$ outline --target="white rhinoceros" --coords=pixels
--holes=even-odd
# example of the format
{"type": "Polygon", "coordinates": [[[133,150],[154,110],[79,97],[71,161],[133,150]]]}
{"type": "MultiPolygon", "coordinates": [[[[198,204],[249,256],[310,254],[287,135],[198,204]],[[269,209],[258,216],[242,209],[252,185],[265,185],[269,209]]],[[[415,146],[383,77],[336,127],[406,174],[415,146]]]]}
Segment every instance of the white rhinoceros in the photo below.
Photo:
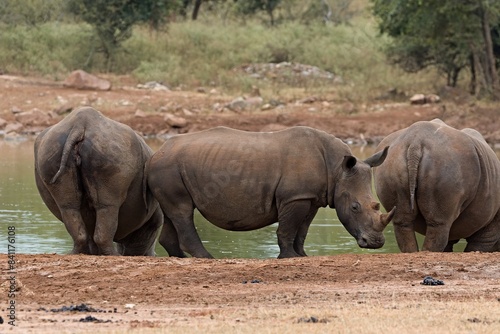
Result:
{"type": "Polygon", "coordinates": [[[383,215],[379,210],[380,206],[372,197],[371,167],[381,165],[387,154],[387,148],[363,161],[356,160],[348,146],[332,135],[307,127],[296,127],[273,133],[247,132],[221,127],[214,129],[171,137],[153,156],[147,166],[148,184],[165,214],[163,231],[160,236],[160,242],[171,256],[183,256],[185,251],[196,257],[212,257],[200,241],[193,222],[193,212],[195,208],[213,224],[227,230],[244,231],[257,229],[278,222],[277,235],[281,258],[288,257],[305,256],[304,243],[309,226],[319,208],[329,206],[336,209],[339,219],[362,248],[380,248],[384,243],[383,231],[395,211],[383,215]]]}
{"type": "Polygon", "coordinates": [[[35,144],[35,180],[42,199],[53,214],[64,223],[74,242],[73,253],[112,255],[154,255],[155,240],[162,225],[163,216],[157,202],[147,188],[144,170],[145,162],[152,156],[152,151],[140,136],[135,133],[130,127],[107,118],[95,109],[88,107],[84,107],[74,111],[59,123],[44,130],[37,138],[35,144]],[[113,241],[118,242],[119,250],[115,248],[113,241]]]}
{"type": "Polygon", "coordinates": [[[439,252],[453,250],[453,245],[464,237],[467,241],[466,251],[500,251],[500,161],[478,131],[471,129],[456,130],[438,119],[431,121],[421,121],[387,136],[379,145],[381,148],[391,144],[391,149],[384,164],[374,170],[376,191],[382,204],[386,207],[398,206],[393,222],[397,244],[402,252],[415,252],[419,250],[416,238],[415,231],[426,236],[421,250],[439,252]]]}

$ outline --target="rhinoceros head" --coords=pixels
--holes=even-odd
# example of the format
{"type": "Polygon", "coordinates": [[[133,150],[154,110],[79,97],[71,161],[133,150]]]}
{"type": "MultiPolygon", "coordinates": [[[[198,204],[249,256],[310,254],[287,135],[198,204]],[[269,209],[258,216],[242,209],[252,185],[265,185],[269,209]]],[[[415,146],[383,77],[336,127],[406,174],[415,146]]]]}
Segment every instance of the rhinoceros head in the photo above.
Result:
{"type": "Polygon", "coordinates": [[[380,204],[373,199],[372,192],[372,178],[371,167],[376,167],[383,163],[387,155],[388,147],[375,154],[364,161],[360,161],[352,156],[345,156],[342,165],[342,171],[341,176],[337,180],[334,193],[334,205],[340,221],[351,235],[356,239],[359,246],[363,248],[379,248],[383,246],[385,241],[383,230],[391,220],[395,211],[395,207],[387,214],[380,213],[380,204]]]}

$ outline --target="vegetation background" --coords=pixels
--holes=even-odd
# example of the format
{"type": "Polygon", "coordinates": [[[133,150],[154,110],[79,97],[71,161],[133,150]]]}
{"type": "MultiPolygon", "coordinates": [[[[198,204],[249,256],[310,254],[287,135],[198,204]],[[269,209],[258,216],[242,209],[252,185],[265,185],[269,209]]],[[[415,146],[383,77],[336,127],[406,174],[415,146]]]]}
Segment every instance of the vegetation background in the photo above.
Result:
{"type": "Polygon", "coordinates": [[[192,0],[5,0],[0,3],[0,72],[6,74],[45,76],[58,81],[77,68],[96,73],[129,74],[139,81],[157,81],[172,87],[216,86],[229,92],[249,92],[257,80],[234,70],[246,64],[292,62],[313,65],[330,72],[342,79],[342,84],[335,87],[320,80],[300,78],[284,83],[272,79],[258,83],[263,94],[274,95],[292,94],[298,88],[312,91],[316,94],[334,94],[338,99],[361,102],[375,98],[390,90],[404,92],[435,92],[447,84],[468,89],[477,96],[495,97],[498,87],[496,66],[500,56],[500,52],[494,53],[492,63],[487,56],[500,47],[499,30],[500,2],[490,0],[445,1],[395,0],[192,0]]]}
{"type": "MultiPolygon", "coordinates": [[[[447,84],[471,89],[471,78],[482,73],[478,64],[486,64],[486,49],[484,19],[487,19],[493,49],[500,48],[499,31],[500,4],[496,1],[486,0],[450,1],[388,0],[203,0],[137,1],[127,0],[4,0],[0,4],[0,72],[8,74],[45,76],[57,80],[64,78],[71,70],[80,69],[95,73],[129,74],[139,81],[159,81],[171,87],[217,86],[229,91],[250,91],[256,80],[234,70],[244,64],[294,62],[317,66],[342,78],[343,84],[335,87],[320,80],[302,78],[285,84],[270,80],[259,84],[261,90],[270,94],[293,94],[294,87],[314,90],[316,94],[333,94],[344,100],[361,101],[374,98],[392,89],[404,92],[421,90],[434,91],[447,84]],[[469,61],[476,62],[475,70],[469,61]]],[[[497,79],[482,75],[471,91],[477,96],[494,96],[498,87],[497,79]]],[[[498,64],[498,53],[493,63],[498,64]]]]}

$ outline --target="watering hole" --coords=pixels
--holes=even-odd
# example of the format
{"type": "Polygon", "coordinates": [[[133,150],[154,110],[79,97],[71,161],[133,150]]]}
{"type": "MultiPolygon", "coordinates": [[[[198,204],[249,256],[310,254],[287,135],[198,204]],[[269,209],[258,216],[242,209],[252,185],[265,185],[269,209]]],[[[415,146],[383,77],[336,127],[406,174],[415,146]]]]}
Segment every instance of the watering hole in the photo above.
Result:
{"type": "MultiPolygon", "coordinates": [[[[1,140],[0,145],[0,220],[1,226],[0,253],[7,253],[7,236],[8,226],[15,226],[16,236],[16,253],[35,254],[51,253],[66,254],[72,250],[72,241],[64,226],[46,207],[39,194],[34,181],[33,140],[15,141],[1,140]]],[[[258,230],[243,232],[226,231],[207,222],[199,213],[195,211],[195,222],[199,235],[208,251],[216,258],[275,258],[279,253],[276,235],[277,223],[258,230]]],[[[312,223],[305,242],[305,250],[308,255],[330,255],[342,253],[399,253],[391,223],[385,230],[386,243],[381,249],[371,250],[359,248],[354,238],[347,232],[338,219],[335,210],[321,207],[312,223]]],[[[356,157],[363,159],[374,153],[374,147],[369,146],[361,147],[355,146],[351,148],[356,157]]],[[[158,140],[151,140],[147,143],[156,151],[163,143],[158,140]]],[[[166,251],[158,244],[156,250],[157,256],[167,256],[166,251]]],[[[457,251],[462,250],[464,246],[463,240],[456,247],[457,251]]],[[[419,235],[419,243],[424,239],[419,235]]]]}

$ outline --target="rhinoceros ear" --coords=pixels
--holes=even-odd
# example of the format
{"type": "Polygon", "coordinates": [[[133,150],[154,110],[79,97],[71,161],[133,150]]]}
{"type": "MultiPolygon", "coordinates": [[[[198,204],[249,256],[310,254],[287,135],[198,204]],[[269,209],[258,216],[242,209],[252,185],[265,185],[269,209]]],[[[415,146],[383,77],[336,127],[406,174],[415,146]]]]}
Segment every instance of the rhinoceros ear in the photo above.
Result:
{"type": "Polygon", "coordinates": [[[342,161],[342,166],[343,170],[347,172],[351,170],[356,164],[357,163],[357,159],[353,156],[344,156],[343,163],[342,161]]]}
{"type": "Polygon", "coordinates": [[[386,158],[388,152],[389,146],[386,146],[383,150],[376,153],[370,157],[363,161],[372,167],[376,167],[382,164],[386,158]]]}

